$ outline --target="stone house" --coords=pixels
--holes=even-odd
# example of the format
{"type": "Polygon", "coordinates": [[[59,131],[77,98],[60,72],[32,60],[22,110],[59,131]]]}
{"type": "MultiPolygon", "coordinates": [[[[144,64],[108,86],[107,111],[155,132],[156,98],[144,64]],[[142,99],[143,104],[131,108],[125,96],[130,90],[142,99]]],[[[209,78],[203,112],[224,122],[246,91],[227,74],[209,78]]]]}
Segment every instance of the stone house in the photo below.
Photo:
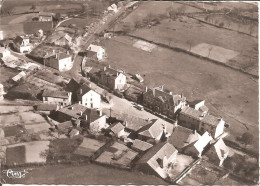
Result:
{"type": "Polygon", "coordinates": [[[69,52],[65,53],[56,53],[49,55],[47,55],[44,59],[44,64],[47,66],[51,67],[60,71],[66,71],[71,69],[73,65],[72,57],[73,56],[69,54],[69,52]]]}
{"type": "Polygon", "coordinates": [[[58,91],[44,90],[43,95],[42,93],[43,103],[48,104],[55,104],[61,106],[66,106],[71,105],[71,101],[72,93],[70,92],[62,91],[58,91]]]}
{"type": "Polygon", "coordinates": [[[181,94],[182,95],[175,95],[170,92],[168,93],[163,90],[163,86],[161,87],[156,87],[148,90],[146,87],[146,91],[143,94],[143,104],[146,108],[147,107],[153,111],[164,115],[170,118],[175,118],[176,113],[185,106],[186,102],[186,98],[181,94]]]}

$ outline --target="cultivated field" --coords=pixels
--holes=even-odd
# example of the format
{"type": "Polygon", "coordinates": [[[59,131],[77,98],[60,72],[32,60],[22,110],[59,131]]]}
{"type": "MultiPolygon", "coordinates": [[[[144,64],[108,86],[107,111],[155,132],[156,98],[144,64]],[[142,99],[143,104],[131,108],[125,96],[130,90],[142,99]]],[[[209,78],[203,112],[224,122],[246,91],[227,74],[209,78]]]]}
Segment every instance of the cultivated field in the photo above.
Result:
{"type": "MultiPolygon", "coordinates": [[[[92,164],[88,165],[81,165],[77,166],[73,165],[45,166],[47,167],[32,168],[29,172],[24,179],[9,179],[4,177],[8,184],[13,184],[17,183],[22,184],[79,184],[85,183],[84,184],[128,184],[168,184],[159,178],[154,176],[146,175],[142,174],[138,172],[131,172],[109,168],[92,164]]],[[[12,170],[17,170],[16,168],[12,170]]]]}
{"type": "MultiPolygon", "coordinates": [[[[235,71],[231,69],[182,53],[159,47],[150,53],[140,49],[133,47],[134,40],[128,37],[123,36],[119,36],[109,40],[103,40],[100,44],[105,47],[108,56],[107,63],[111,64],[114,67],[122,68],[131,74],[140,73],[143,78],[144,76],[144,83],[151,87],[165,84],[165,88],[173,91],[173,93],[184,93],[188,100],[202,99],[206,99],[206,104],[209,108],[211,113],[224,118],[227,122],[231,124],[229,139],[235,136],[239,136],[244,132],[248,130],[258,137],[258,102],[256,101],[258,98],[258,85],[257,81],[240,72],[235,71]],[[118,42],[118,38],[124,38],[118,42]]],[[[255,138],[255,144],[251,148],[258,147],[258,138],[255,138]]]]}

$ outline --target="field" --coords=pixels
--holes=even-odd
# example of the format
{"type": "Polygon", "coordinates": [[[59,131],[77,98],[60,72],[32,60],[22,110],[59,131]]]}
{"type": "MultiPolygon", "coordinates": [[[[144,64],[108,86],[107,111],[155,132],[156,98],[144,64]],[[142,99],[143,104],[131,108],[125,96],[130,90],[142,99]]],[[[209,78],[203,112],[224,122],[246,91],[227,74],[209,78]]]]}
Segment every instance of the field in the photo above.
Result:
{"type": "Polygon", "coordinates": [[[71,24],[75,24],[77,28],[85,28],[83,27],[88,26],[92,23],[96,21],[96,18],[90,17],[86,18],[73,18],[69,20],[65,21],[59,25],[62,26],[69,26],[71,24]]]}
{"type": "Polygon", "coordinates": [[[18,70],[5,67],[1,66],[0,69],[1,78],[0,83],[4,85],[5,92],[7,87],[7,86],[11,86],[11,84],[6,81],[10,80],[13,77],[19,73],[19,71],[18,70]]]}
{"type": "MultiPolygon", "coordinates": [[[[231,124],[230,134],[229,138],[239,136],[244,132],[248,130],[256,136],[258,136],[258,105],[258,82],[244,74],[225,67],[182,53],[159,47],[150,53],[133,47],[133,39],[125,36],[119,36],[112,39],[101,41],[100,45],[105,47],[108,58],[106,63],[112,64],[111,66],[124,69],[130,74],[140,73],[143,78],[144,76],[144,83],[150,87],[158,86],[164,84],[166,89],[171,90],[177,94],[184,93],[188,100],[202,99],[206,99],[206,104],[209,108],[211,113],[218,116],[222,116],[224,120],[231,124]],[[123,38],[122,40],[117,38],[123,38]]],[[[258,146],[258,137],[256,137],[254,145],[250,148],[257,150],[258,146]]]]}
{"type": "MultiPolygon", "coordinates": [[[[168,184],[156,176],[144,175],[137,172],[131,172],[109,168],[101,166],[91,164],[89,165],[80,165],[78,166],[70,165],[48,166],[36,168],[33,168],[27,171],[29,172],[24,179],[9,179],[4,177],[8,184],[14,184],[58,184],[69,184],[67,185],[76,184],[74,185],[81,184],[88,184],[86,185],[94,184],[99,184],[97,185],[106,184],[104,185],[114,184],[168,184]]],[[[17,170],[16,168],[12,170],[17,170]]]]}

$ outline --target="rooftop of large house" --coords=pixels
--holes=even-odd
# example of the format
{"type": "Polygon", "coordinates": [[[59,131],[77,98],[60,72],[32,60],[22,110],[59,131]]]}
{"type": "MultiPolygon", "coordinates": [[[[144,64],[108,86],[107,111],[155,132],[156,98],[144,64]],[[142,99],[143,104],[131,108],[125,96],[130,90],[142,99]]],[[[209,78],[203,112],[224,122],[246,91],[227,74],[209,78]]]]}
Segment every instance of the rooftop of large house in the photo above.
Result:
{"type": "Polygon", "coordinates": [[[58,91],[44,90],[43,94],[41,95],[44,97],[48,97],[63,98],[69,98],[69,96],[70,92],[62,91],[58,91]]]}
{"type": "Polygon", "coordinates": [[[195,119],[198,119],[205,123],[213,126],[217,126],[222,119],[214,116],[213,115],[205,114],[202,112],[190,107],[184,107],[181,111],[180,113],[186,115],[195,119]]]}
{"type": "Polygon", "coordinates": [[[84,84],[81,86],[82,94],[83,95],[92,90],[89,85],[85,83],[86,84],[84,84]]]}
{"type": "Polygon", "coordinates": [[[106,75],[107,76],[112,76],[116,77],[121,73],[125,73],[123,71],[114,69],[109,66],[105,67],[104,67],[103,71],[101,73],[106,75]]]}
{"type": "Polygon", "coordinates": [[[170,136],[171,135],[173,131],[174,125],[159,118],[160,119],[155,119],[151,120],[151,123],[147,125],[140,129],[139,134],[143,135],[144,136],[152,138],[156,138],[161,135],[165,128],[166,135],[170,136]]]}
{"type": "Polygon", "coordinates": [[[132,148],[133,148],[137,149],[141,151],[145,151],[151,148],[152,146],[153,148],[153,145],[149,143],[142,141],[138,139],[135,139],[133,142],[132,148]]]}
{"type": "Polygon", "coordinates": [[[146,163],[150,160],[152,159],[156,161],[159,158],[163,159],[166,155],[167,159],[173,154],[173,153],[177,151],[177,150],[174,146],[169,143],[165,142],[160,142],[154,146],[143,156],[138,160],[137,164],[142,164],[146,163]]]}
{"type": "Polygon", "coordinates": [[[168,92],[170,93],[164,91],[163,88],[164,87],[156,87],[151,89],[150,89],[146,92],[148,93],[152,93],[153,96],[159,99],[163,102],[169,102],[171,103],[171,101],[174,105],[178,105],[179,103],[179,101],[186,101],[186,98],[181,95],[173,95],[172,92],[168,92]]]}
{"type": "Polygon", "coordinates": [[[186,146],[187,145],[192,143],[198,140],[200,136],[199,134],[189,129],[184,127],[179,126],[175,128],[171,136],[169,137],[168,142],[172,144],[173,145],[178,149],[180,149],[186,146]]]}
{"type": "Polygon", "coordinates": [[[151,124],[151,121],[144,119],[136,117],[132,115],[130,115],[123,113],[121,114],[113,113],[114,117],[116,117],[118,121],[119,120],[123,122],[125,122],[126,128],[134,131],[137,131],[143,127],[149,124],[150,122],[151,124]]]}
{"type": "MultiPolygon", "coordinates": [[[[207,155],[209,158],[214,160],[215,159],[210,157],[211,156],[214,154],[216,158],[217,156],[220,161],[221,159],[225,158],[225,154],[228,154],[230,150],[225,144],[223,140],[221,139],[218,140],[218,141],[213,144],[210,148],[208,152],[205,153],[206,157],[207,155]]],[[[220,162],[215,162],[218,163],[220,162]]]]}
{"type": "Polygon", "coordinates": [[[200,152],[202,152],[204,149],[213,138],[212,138],[208,132],[205,132],[194,145],[195,148],[200,152]]]}
{"type": "Polygon", "coordinates": [[[84,113],[88,110],[88,108],[82,105],[78,104],[75,104],[68,106],[60,109],[59,112],[63,113],[70,116],[74,118],[78,118],[82,116],[81,113],[83,114],[84,113]]]}

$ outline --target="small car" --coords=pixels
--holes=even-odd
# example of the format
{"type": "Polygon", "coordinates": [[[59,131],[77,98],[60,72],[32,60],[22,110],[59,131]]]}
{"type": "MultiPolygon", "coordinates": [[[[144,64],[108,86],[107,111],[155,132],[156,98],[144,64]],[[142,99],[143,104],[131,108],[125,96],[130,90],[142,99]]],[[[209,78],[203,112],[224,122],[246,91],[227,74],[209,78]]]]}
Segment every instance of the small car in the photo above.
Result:
{"type": "Polygon", "coordinates": [[[142,111],[143,109],[144,111],[144,107],[143,106],[138,104],[137,106],[136,104],[136,107],[137,109],[142,111]]]}

